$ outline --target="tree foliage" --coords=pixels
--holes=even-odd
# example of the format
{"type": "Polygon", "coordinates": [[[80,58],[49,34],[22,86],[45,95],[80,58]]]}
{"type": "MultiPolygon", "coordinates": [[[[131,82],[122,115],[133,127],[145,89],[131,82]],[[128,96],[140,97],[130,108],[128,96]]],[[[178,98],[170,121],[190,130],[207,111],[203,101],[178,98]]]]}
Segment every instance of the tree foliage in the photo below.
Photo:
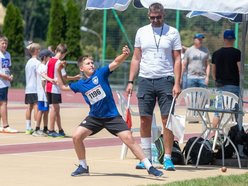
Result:
{"type": "Polygon", "coordinates": [[[51,0],[50,16],[48,29],[47,38],[47,45],[51,45],[54,48],[60,43],[64,42],[65,39],[66,23],[64,7],[61,1],[62,0],[51,0]]]}
{"type": "MultiPolygon", "coordinates": [[[[76,60],[81,56],[80,41],[81,36],[80,33],[80,12],[78,6],[78,4],[74,1],[76,0],[68,0],[67,4],[66,17],[66,22],[67,28],[66,33],[66,37],[65,41],[68,47],[68,53],[66,57],[67,59],[72,60],[76,60]]],[[[66,69],[69,75],[74,75],[78,73],[79,72],[78,69],[77,65],[70,65],[66,67],[66,69]]]]}
{"type": "Polygon", "coordinates": [[[67,58],[69,58],[71,60],[76,60],[81,55],[80,42],[81,35],[80,34],[80,14],[79,10],[78,5],[75,1],[76,0],[68,0],[67,4],[66,19],[67,28],[66,33],[66,38],[65,40],[68,47],[68,51],[67,58]]]}
{"type": "Polygon", "coordinates": [[[4,19],[3,34],[8,38],[9,42],[9,44],[8,49],[12,56],[16,57],[19,56],[23,56],[24,51],[24,47],[23,28],[23,20],[20,11],[17,7],[14,6],[12,2],[10,2],[7,7],[6,14],[5,18],[4,19]]]}
{"type": "MultiPolygon", "coordinates": [[[[21,10],[24,22],[24,36],[25,40],[45,40],[46,36],[49,19],[50,0],[11,0],[12,3],[21,10]]],[[[2,4],[6,7],[10,0],[2,0],[2,4]]]]}
{"type": "Polygon", "coordinates": [[[12,84],[12,86],[16,86],[17,87],[21,85],[23,85],[24,77],[24,47],[23,26],[23,20],[19,9],[11,2],[7,5],[6,15],[4,19],[3,33],[8,39],[9,44],[8,45],[8,49],[7,49],[10,53],[12,57],[12,65],[11,70],[14,75],[14,80],[12,84]]]}

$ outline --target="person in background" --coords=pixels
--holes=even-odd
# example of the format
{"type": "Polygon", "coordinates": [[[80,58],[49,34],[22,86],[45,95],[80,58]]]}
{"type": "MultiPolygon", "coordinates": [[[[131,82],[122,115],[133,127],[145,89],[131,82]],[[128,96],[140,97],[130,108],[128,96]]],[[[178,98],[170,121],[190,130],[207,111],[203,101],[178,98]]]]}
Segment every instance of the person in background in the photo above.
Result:
{"type": "Polygon", "coordinates": [[[8,121],[8,110],[7,106],[8,98],[8,90],[10,86],[10,83],[13,79],[13,74],[12,76],[10,72],[11,62],[11,56],[9,52],[7,52],[8,42],[8,38],[4,36],[0,36],[0,119],[2,119],[2,126],[0,126],[0,132],[3,133],[15,133],[19,132],[17,130],[10,127],[8,121]]]}
{"type": "MultiPolygon", "coordinates": [[[[186,68],[183,74],[182,72],[182,78],[181,85],[182,89],[186,89],[187,87],[187,70],[186,68]]],[[[181,61],[183,66],[183,61],[184,55],[187,49],[187,47],[183,46],[182,45],[181,56],[181,61]]]]}
{"type": "MultiPolygon", "coordinates": [[[[213,53],[212,58],[212,76],[216,86],[217,90],[217,92],[220,91],[227,91],[233,93],[239,97],[240,89],[240,70],[241,52],[240,50],[233,47],[234,45],[235,39],[236,39],[234,31],[230,29],[226,29],[228,30],[225,30],[223,36],[224,42],[224,46],[219,49],[213,53]]],[[[213,121],[214,126],[217,126],[219,122],[219,115],[215,114],[213,121]]],[[[220,104],[216,106],[220,107],[220,104]]]]}
{"type": "Polygon", "coordinates": [[[35,130],[32,135],[36,137],[45,136],[47,136],[48,130],[48,119],[49,107],[45,91],[45,87],[46,81],[49,81],[53,83],[56,83],[56,81],[47,77],[47,71],[46,64],[49,59],[55,55],[50,51],[47,49],[43,49],[39,54],[39,58],[41,59],[41,63],[38,66],[36,70],[37,74],[37,85],[38,105],[38,109],[36,125],[35,130]],[[42,117],[43,116],[44,129],[42,131],[40,128],[42,117]]]}
{"type": "MultiPolygon", "coordinates": [[[[61,122],[60,109],[60,105],[58,104],[62,103],[62,101],[61,92],[59,86],[53,83],[54,82],[47,81],[46,86],[46,90],[48,102],[51,107],[50,108],[50,123],[48,136],[57,138],[65,137],[65,135],[61,122]],[[55,131],[55,121],[56,123],[58,128],[58,132],[55,131]]],[[[57,69],[62,60],[64,59],[67,53],[67,45],[65,44],[59,44],[56,49],[55,52],[55,56],[50,59],[47,63],[47,76],[51,79],[57,80],[57,69]]],[[[61,69],[64,81],[69,80],[77,80],[81,78],[81,77],[82,76],[78,75],[71,77],[72,76],[67,76],[65,69],[61,69]]]]}
{"type": "Polygon", "coordinates": [[[227,91],[231,92],[235,94],[239,97],[240,87],[239,88],[240,78],[240,70],[241,52],[240,50],[233,47],[236,38],[233,30],[227,29],[226,31],[225,29],[223,36],[224,42],[224,46],[219,49],[213,53],[212,58],[212,77],[216,84],[217,90],[227,91]]]}
{"type": "Polygon", "coordinates": [[[37,104],[38,100],[37,91],[37,77],[36,70],[40,62],[38,59],[38,57],[40,50],[40,45],[37,43],[33,43],[29,45],[28,49],[31,56],[31,57],[27,62],[25,66],[25,76],[26,80],[25,93],[25,104],[27,105],[26,114],[26,132],[24,132],[28,135],[31,135],[33,132],[34,131],[32,127],[31,121],[32,115],[32,111],[34,111],[34,123],[36,127],[37,114],[38,110],[37,104]]]}
{"type": "MultiPolygon", "coordinates": [[[[152,118],[155,106],[157,101],[160,108],[161,117],[163,125],[164,148],[165,148],[164,162],[163,169],[175,171],[175,168],[171,159],[172,148],[174,139],[173,133],[168,129],[166,127],[168,117],[173,98],[178,96],[181,91],[180,83],[181,69],[181,52],[182,46],[179,32],[174,28],[164,23],[164,19],[165,13],[163,5],[159,3],[154,3],[149,6],[148,13],[148,17],[150,21],[150,24],[139,28],[136,34],[133,58],[132,56],[130,71],[128,84],[126,90],[127,93],[132,93],[134,80],[137,73],[139,72],[138,77],[138,90],[137,94],[140,120],[140,124],[141,146],[147,158],[151,159],[151,146],[152,140],[151,136],[152,118]]],[[[143,162],[139,162],[136,167],[138,169],[145,169],[143,162]]]]}
{"type": "MultiPolygon", "coordinates": [[[[202,33],[198,33],[194,35],[194,44],[186,50],[186,51],[184,55],[182,69],[182,77],[186,70],[187,72],[187,83],[186,88],[193,87],[201,87],[205,88],[208,86],[210,73],[210,55],[209,50],[205,47],[203,45],[203,40],[205,37],[202,33]]],[[[181,78],[181,82],[181,84],[183,80],[181,78]]]]}

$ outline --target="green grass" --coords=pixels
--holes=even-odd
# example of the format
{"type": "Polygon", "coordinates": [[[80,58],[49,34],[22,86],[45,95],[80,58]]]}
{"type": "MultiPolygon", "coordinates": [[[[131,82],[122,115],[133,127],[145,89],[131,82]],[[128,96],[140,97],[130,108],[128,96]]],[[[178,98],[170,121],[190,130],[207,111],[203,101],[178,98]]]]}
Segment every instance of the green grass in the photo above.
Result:
{"type": "Polygon", "coordinates": [[[164,186],[162,185],[171,186],[248,186],[248,173],[240,175],[222,176],[214,177],[210,177],[206,179],[193,179],[191,180],[174,182],[166,184],[160,185],[162,184],[153,184],[148,186],[164,186]]]}

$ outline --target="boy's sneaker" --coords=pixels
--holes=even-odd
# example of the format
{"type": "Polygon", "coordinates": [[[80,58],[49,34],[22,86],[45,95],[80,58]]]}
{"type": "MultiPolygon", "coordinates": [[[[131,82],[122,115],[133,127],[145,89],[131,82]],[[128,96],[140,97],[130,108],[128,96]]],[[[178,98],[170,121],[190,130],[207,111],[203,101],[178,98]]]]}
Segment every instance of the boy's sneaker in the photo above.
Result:
{"type": "Polygon", "coordinates": [[[61,136],[65,137],[66,135],[64,132],[64,130],[60,130],[59,133],[61,136]]]}
{"type": "Polygon", "coordinates": [[[60,134],[54,131],[50,131],[48,134],[49,137],[58,138],[62,138],[65,137],[60,134]]]}
{"type": "Polygon", "coordinates": [[[32,134],[32,136],[39,137],[45,137],[48,135],[46,134],[41,130],[36,130],[38,131],[34,131],[32,134]]]}
{"type": "Polygon", "coordinates": [[[43,134],[44,133],[48,135],[49,134],[49,130],[43,130],[43,134]]]}
{"type": "Polygon", "coordinates": [[[77,169],[73,172],[72,171],[71,176],[75,176],[73,177],[77,176],[80,176],[89,175],[89,168],[87,165],[87,169],[83,168],[82,165],[79,165],[77,169]]]}
{"type": "Polygon", "coordinates": [[[13,133],[18,133],[18,131],[19,130],[13,129],[8,126],[9,127],[3,128],[5,127],[1,127],[0,132],[5,133],[10,133],[15,134],[13,133]]]}
{"type": "Polygon", "coordinates": [[[173,163],[171,159],[170,158],[166,158],[164,161],[163,169],[169,171],[175,171],[175,168],[173,163]]]}
{"type": "Polygon", "coordinates": [[[146,168],[143,162],[140,161],[136,166],[136,169],[146,169],[146,168]]]}
{"type": "Polygon", "coordinates": [[[27,129],[25,132],[26,135],[32,135],[32,134],[34,131],[32,128],[31,129],[27,129]]]}
{"type": "Polygon", "coordinates": [[[149,174],[157,177],[161,177],[163,174],[163,172],[159,170],[152,166],[151,166],[148,171],[149,174]]]}

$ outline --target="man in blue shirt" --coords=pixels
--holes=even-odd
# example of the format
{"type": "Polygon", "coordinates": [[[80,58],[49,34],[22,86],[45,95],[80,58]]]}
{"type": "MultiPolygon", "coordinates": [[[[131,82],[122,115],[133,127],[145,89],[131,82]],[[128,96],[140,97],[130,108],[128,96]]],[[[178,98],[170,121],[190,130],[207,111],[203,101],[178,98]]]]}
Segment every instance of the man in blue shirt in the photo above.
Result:
{"type": "Polygon", "coordinates": [[[76,130],[73,136],[74,147],[79,161],[79,167],[70,175],[72,176],[89,175],[89,168],[86,162],[85,147],[83,141],[87,136],[95,134],[104,128],[106,128],[110,133],[119,137],[132,151],[137,158],[144,163],[149,174],[156,176],[162,176],[163,172],[158,170],[152,166],[149,160],[145,156],[141,148],[135,141],[130,131],[125,122],[120,115],[115,104],[110,86],[108,81],[108,77],[111,73],[113,71],[122,64],[129,55],[130,51],[126,45],[122,50],[122,54],[116,57],[114,61],[108,65],[96,70],[94,64],[93,59],[89,56],[79,58],[78,62],[78,66],[80,70],[84,74],[84,78],[68,85],[64,85],[64,83],[62,79],[61,70],[63,67],[65,62],[62,62],[57,70],[58,74],[58,82],[61,90],[71,90],[76,93],[79,92],[82,94],[85,100],[90,107],[89,115],[85,118],[76,130]]]}

